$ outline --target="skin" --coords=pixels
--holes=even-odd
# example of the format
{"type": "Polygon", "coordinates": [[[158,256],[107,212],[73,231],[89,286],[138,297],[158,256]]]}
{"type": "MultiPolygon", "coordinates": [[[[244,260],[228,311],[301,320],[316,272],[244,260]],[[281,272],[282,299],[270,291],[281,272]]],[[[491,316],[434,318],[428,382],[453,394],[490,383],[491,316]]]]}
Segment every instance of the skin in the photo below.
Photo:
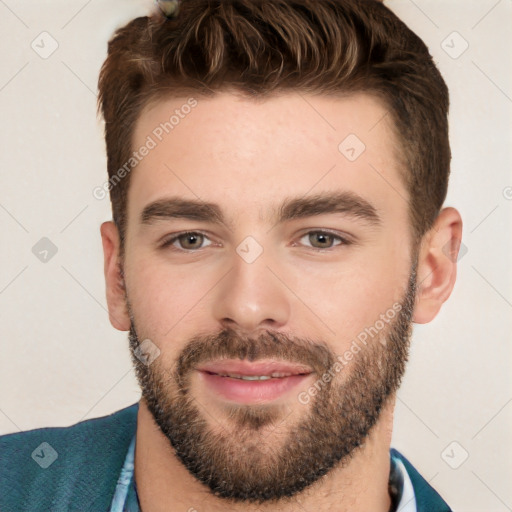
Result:
{"type": "MultiPolygon", "coordinates": [[[[227,91],[208,99],[198,98],[198,105],[133,169],[129,191],[124,261],[120,261],[120,236],[112,221],[101,224],[109,314],[113,327],[126,332],[135,318],[139,340],[148,339],[159,348],[159,369],[170,373],[189,339],[230,327],[246,337],[269,331],[323,341],[334,354],[344,354],[356,336],[404,297],[413,261],[417,255],[417,291],[412,320],[417,323],[431,322],[449,296],[456,280],[456,257],[462,234],[462,219],[455,208],[444,208],[414,254],[408,215],[408,194],[394,155],[398,149],[384,105],[364,93],[342,98],[287,93],[258,102],[227,91]],[[357,194],[374,206],[381,220],[378,226],[344,213],[329,213],[277,223],[272,214],[285,198],[308,196],[340,190],[357,194]],[[163,219],[144,225],[139,218],[146,205],[167,196],[216,203],[225,215],[226,225],[180,219],[163,219]],[[207,246],[195,251],[178,250],[179,243],[162,249],[164,238],[187,230],[207,233],[207,246]],[[353,241],[348,246],[333,238],[334,247],[315,250],[307,232],[325,230],[353,241]],[[367,148],[353,163],[337,147],[348,134],[356,134],[367,148]],[[247,236],[253,236],[264,252],[250,265],[235,250],[247,236]],[[453,248],[447,257],[447,243],[453,248]]],[[[322,511],[389,511],[390,502],[387,486],[395,393],[391,394],[364,443],[349,460],[288,501],[270,504],[229,503],[229,511],[287,511],[299,509],[322,511]]],[[[142,507],[144,511],[184,510],[226,511],[226,502],[214,495],[187,471],[158,427],[143,398],[139,406],[134,475],[142,507]]],[[[139,148],[154,129],[187,101],[187,97],[163,100],[141,114],[134,133],[133,148],[139,148]]],[[[287,411],[275,432],[267,431],[261,449],[279,449],[281,435],[309,411],[296,397],[317,379],[312,375],[302,387],[280,401],[287,411]]],[[[196,378],[192,378],[190,392],[213,429],[219,421],[225,429],[233,428],[220,400],[196,378]]],[[[350,375],[352,362],[340,378],[350,375]]]]}

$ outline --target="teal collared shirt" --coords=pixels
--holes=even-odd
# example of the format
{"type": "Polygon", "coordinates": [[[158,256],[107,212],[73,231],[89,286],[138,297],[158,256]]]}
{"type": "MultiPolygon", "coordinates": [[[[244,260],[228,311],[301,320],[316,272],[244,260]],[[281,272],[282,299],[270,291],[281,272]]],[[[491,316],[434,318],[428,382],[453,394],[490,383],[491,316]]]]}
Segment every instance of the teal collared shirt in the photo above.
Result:
{"type": "MultiPolygon", "coordinates": [[[[123,466],[118,479],[116,488],[111,507],[109,512],[141,512],[137,494],[134,476],[134,461],[136,438],[135,434],[130,443],[123,466]]],[[[390,512],[417,512],[416,500],[413,486],[411,480],[403,463],[393,450],[390,453],[390,468],[389,487],[393,503],[390,512]]]]}
{"type": "MultiPolygon", "coordinates": [[[[139,510],[135,483],[133,479],[133,459],[137,426],[138,402],[107,416],[86,420],[67,427],[47,427],[0,436],[0,511],[49,512],[107,512],[114,509],[135,512],[139,510]]],[[[451,512],[450,508],[433,488],[401,453],[392,448],[390,452],[392,467],[397,469],[395,476],[390,474],[391,483],[398,482],[396,494],[402,489],[400,499],[395,505],[396,512],[451,512]],[[399,475],[403,475],[403,488],[399,484],[399,475]],[[413,506],[414,501],[416,508],[404,508],[413,506]]]]}

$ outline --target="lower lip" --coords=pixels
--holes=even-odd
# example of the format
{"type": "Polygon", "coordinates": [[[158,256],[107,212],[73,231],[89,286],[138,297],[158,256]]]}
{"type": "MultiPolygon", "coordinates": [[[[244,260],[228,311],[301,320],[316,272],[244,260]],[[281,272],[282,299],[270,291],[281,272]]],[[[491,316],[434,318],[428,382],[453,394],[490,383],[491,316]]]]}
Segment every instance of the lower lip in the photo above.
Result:
{"type": "Polygon", "coordinates": [[[246,404],[268,402],[283,396],[308,378],[311,374],[303,375],[295,375],[287,377],[277,378],[273,378],[265,380],[245,380],[217,375],[199,371],[200,375],[208,389],[228,400],[246,404]]]}

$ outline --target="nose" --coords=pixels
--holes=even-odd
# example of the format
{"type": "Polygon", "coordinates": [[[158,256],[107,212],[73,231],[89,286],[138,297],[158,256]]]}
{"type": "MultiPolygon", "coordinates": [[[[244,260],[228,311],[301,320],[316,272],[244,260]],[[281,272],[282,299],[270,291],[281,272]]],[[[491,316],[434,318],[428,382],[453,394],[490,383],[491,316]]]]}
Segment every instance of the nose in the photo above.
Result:
{"type": "Polygon", "coordinates": [[[266,259],[263,254],[255,261],[249,263],[235,253],[233,257],[233,265],[231,270],[224,278],[215,289],[215,294],[213,298],[213,312],[216,320],[224,327],[229,327],[243,331],[247,334],[253,333],[259,329],[280,329],[288,323],[291,308],[286,288],[267,267],[266,259]]]}

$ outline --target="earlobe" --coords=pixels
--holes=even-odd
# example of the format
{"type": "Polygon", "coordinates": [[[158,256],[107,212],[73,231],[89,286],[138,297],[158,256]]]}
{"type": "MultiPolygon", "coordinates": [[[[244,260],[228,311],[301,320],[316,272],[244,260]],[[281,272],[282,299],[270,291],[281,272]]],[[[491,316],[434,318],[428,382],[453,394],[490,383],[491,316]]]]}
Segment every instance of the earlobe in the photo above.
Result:
{"type": "Polygon", "coordinates": [[[457,260],[462,237],[462,218],[456,209],[449,207],[443,209],[438,216],[432,228],[423,238],[418,257],[417,276],[418,274],[416,301],[413,318],[414,323],[427,323],[434,319],[437,315],[442,305],[449,297],[453,289],[456,280],[457,260]]]}
{"type": "Polygon", "coordinates": [[[110,322],[116,329],[127,332],[130,328],[130,320],[126,303],[126,292],[122,264],[120,256],[120,239],[118,230],[113,221],[103,222],[100,229],[104,255],[104,271],[106,287],[106,295],[110,322]]]}

